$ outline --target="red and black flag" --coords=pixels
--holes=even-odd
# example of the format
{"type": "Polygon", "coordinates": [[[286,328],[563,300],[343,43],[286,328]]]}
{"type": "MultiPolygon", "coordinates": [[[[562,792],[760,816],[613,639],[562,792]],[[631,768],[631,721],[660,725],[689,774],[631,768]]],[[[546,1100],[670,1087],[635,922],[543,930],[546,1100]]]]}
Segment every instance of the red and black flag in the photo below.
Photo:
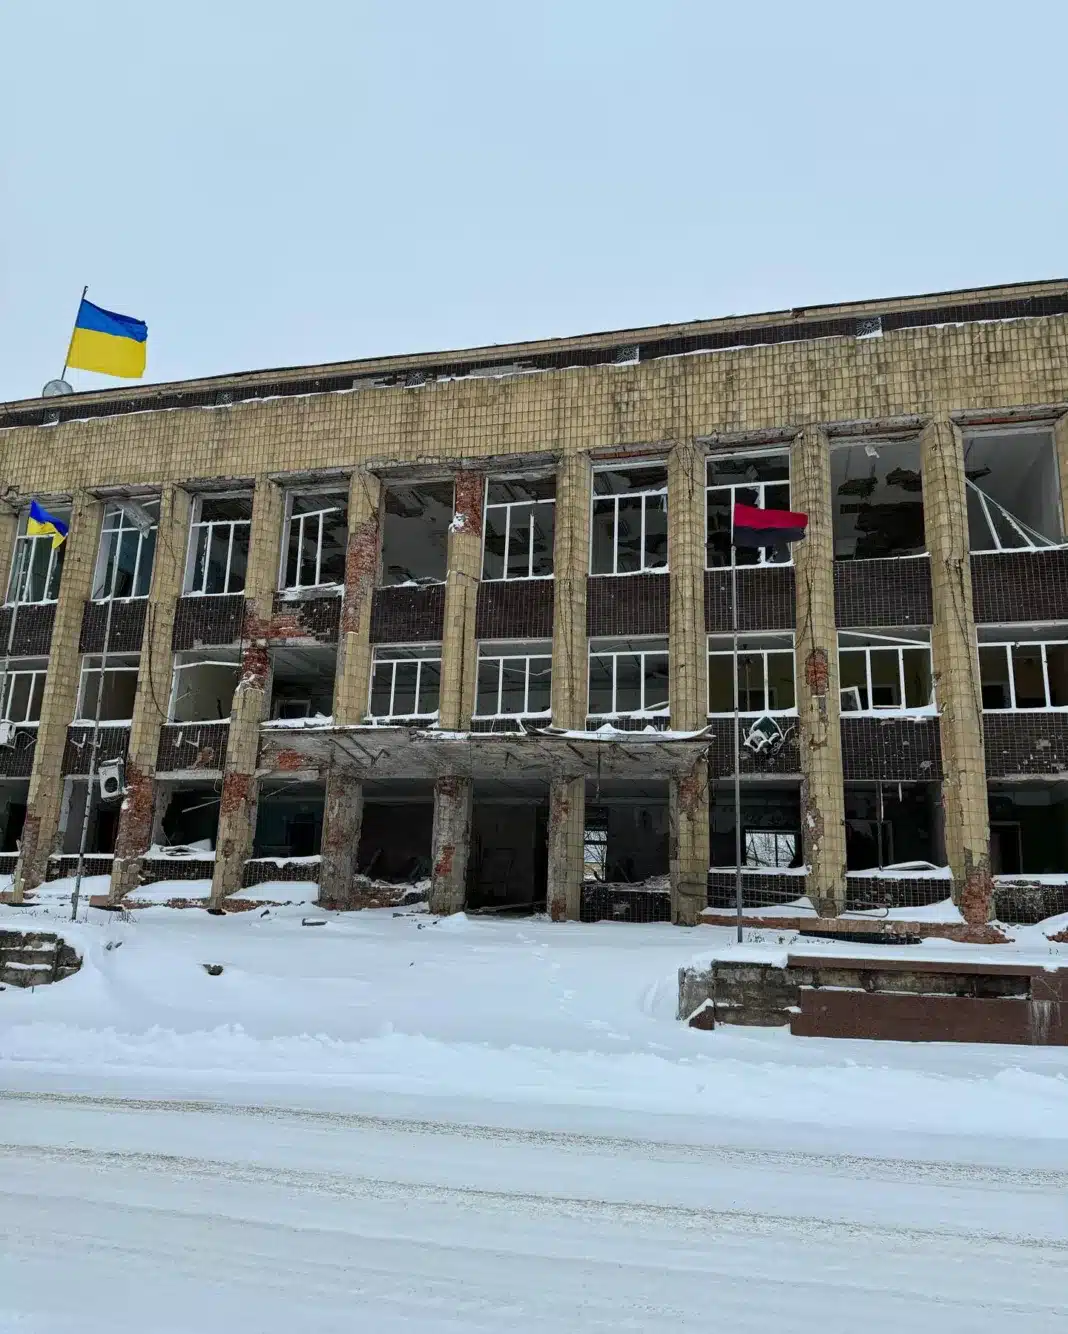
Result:
{"type": "Polygon", "coordinates": [[[736,502],[733,507],[732,526],[732,544],[736,547],[764,547],[793,543],[805,537],[809,517],[803,513],[761,508],[736,502]]]}

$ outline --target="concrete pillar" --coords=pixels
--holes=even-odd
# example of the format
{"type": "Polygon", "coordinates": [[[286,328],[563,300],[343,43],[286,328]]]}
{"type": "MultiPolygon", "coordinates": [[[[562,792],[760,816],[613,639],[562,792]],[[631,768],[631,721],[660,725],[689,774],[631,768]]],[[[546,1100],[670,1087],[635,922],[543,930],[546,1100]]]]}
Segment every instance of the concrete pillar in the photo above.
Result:
{"type": "Polygon", "coordinates": [[[151,846],[156,762],[161,726],[166,722],[172,683],[173,664],[172,635],[177,600],[182,594],[189,529],[191,497],[183,488],[171,484],[162,494],[156,547],[125,772],[127,791],[122,804],[117,832],[109,898],[115,904],[139,885],[142,857],[151,846]]]}
{"type": "Polygon", "coordinates": [[[46,876],[49,855],[55,850],[64,788],[62,761],[68,726],[74,716],[80,679],[80,654],[78,648],[84,605],[90,594],[97,556],[103,505],[84,490],[74,494],[65,560],[53,626],[48,668],[28,795],[28,805],[13,885],[13,900],[22,903],[24,892],[40,884],[46,876]]]}
{"type": "Polygon", "coordinates": [[[439,725],[443,730],[469,731],[474,706],[477,672],[477,649],[475,631],[476,601],[481,574],[484,476],[476,472],[458,472],[455,477],[454,517],[449,534],[445,602],[439,725]]]}
{"type": "Polygon", "coordinates": [[[548,870],[547,905],[551,920],[579,920],[584,867],[585,798],[585,778],[573,778],[554,778],[550,784],[550,802],[547,835],[548,870]]]}
{"type": "MultiPolygon", "coordinates": [[[[678,441],[668,455],[668,552],[670,573],[669,690],[672,729],[693,732],[705,726],[707,718],[707,644],[704,609],[705,526],[705,453],[690,440],[678,441]]],[[[672,779],[669,786],[670,876],[673,921],[687,925],[696,924],[706,904],[709,861],[709,792],[707,758],[701,757],[684,776],[672,779]]]]}
{"type": "Polygon", "coordinates": [[[380,526],[381,484],[376,476],[362,470],[355,473],[350,481],[345,591],[342,604],[333,712],[336,727],[361,723],[368,711],[372,648],[370,642],[370,624],[373,593],[377,581],[380,550],[380,526]]]}
{"type": "MultiPolygon", "coordinates": [[[[19,515],[18,509],[0,507],[0,575],[3,581],[0,591],[0,604],[6,599],[8,583],[11,576],[15,541],[17,534],[19,515]]],[[[6,638],[2,647],[6,648],[6,638]]]]}
{"type": "Polygon", "coordinates": [[[1057,419],[1054,428],[1054,439],[1058,465],[1063,533],[1068,535],[1068,413],[1057,419]]]}
{"type": "Polygon", "coordinates": [[[438,778],[435,784],[432,847],[432,873],[429,908],[432,913],[446,915],[463,910],[466,897],[466,876],[469,852],[472,811],[472,779],[455,776],[438,778]]]}
{"type": "Polygon", "coordinates": [[[333,767],[328,772],[326,783],[320,869],[319,903],[338,910],[352,907],[352,891],[361,831],[363,807],[363,785],[354,779],[352,774],[333,767]]]}
{"type": "Polygon", "coordinates": [[[211,905],[219,909],[227,896],[241,889],[245,863],[252,851],[258,789],[256,773],[262,723],[266,715],[270,683],[270,660],[267,643],[278,576],[284,514],[284,496],[280,487],[262,475],[256,479],[245,595],[242,671],[232,706],[222,789],[211,899],[211,905]]]}
{"type": "Polygon", "coordinates": [[[971,588],[963,449],[959,431],[948,419],[934,419],[921,434],[925,533],[931,568],[934,620],[932,647],[936,697],[939,706],[943,774],[943,802],[946,849],[954,886],[954,897],[967,921],[982,924],[991,916],[993,885],[990,868],[988,806],[984,749],[982,705],[971,588]]]}
{"type": "Polygon", "coordinates": [[[820,916],[834,916],[845,908],[846,866],[843,769],[841,747],[839,678],[834,599],[834,554],[829,442],[825,430],[812,426],[795,437],[791,453],[791,507],[809,515],[807,536],[793,546],[796,594],[795,666],[801,775],[801,829],[805,861],[809,868],[808,893],[820,916]]]}

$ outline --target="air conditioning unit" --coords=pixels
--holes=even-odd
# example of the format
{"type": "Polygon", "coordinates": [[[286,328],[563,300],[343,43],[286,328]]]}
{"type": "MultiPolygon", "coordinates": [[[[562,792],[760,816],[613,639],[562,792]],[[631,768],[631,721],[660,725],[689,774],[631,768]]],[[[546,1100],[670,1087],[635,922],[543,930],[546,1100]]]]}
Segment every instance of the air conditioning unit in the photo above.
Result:
{"type": "Polygon", "coordinates": [[[10,747],[14,745],[15,733],[15,727],[12,722],[5,720],[0,722],[0,747],[10,747]]]}
{"type": "Polygon", "coordinates": [[[124,761],[120,758],[102,761],[98,770],[99,793],[102,799],[114,799],[123,795],[125,791],[124,770],[124,761]]]}

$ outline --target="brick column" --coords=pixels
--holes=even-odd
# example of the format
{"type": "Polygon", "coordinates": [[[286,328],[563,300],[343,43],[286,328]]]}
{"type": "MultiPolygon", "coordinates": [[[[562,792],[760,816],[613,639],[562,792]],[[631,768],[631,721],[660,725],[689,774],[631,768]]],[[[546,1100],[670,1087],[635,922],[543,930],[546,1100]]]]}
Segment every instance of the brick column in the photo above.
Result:
{"type": "Polygon", "coordinates": [[[40,884],[45,878],[49,855],[55,850],[64,789],[62,761],[68,727],[75,713],[80,675],[79,639],[84,605],[90,595],[104,506],[88,493],[81,490],[74,495],[65,561],[54,621],[47,674],[28,795],[28,805],[13,886],[13,901],[21,903],[24,892],[40,884]]]}
{"type": "Polygon", "coordinates": [[[432,845],[432,875],[428,909],[433,913],[449,914],[463,910],[466,894],[466,877],[470,840],[472,809],[472,779],[449,775],[435,781],[432,845]]]}
{"type": "MultiPolygon", "coordinates": [[[[18,526],[19,514],[17,509],[0,508],[0,572],[2,572],[2,586],[0,586],[0,604],[1,606],[7,594],[8,582],[11,576],[14,547],[18,526]]],[[[7,646],[5,641],[0,651],[7,646]]]]}
{"type": "MultiPolygon", "coordinates": [[[[557,472],[554,550],[554,609],[552,679],[552,723],[560,728],[577,729],[585,728],[588,682],[586,612],[591,474],[589,458],[584,454],[573,454],[562,460],[557,472]]],[[[551,779],[547,835],[548,871],[548,909],[553,920],[579,920],[584,869],[585,781],[584,776],[562,776],[551,779]]]]}
{"type": "Polygon", "coordinates": [[[475,618],[478,587],[481,575],[484,476],[476,472],[458,472],[455,477],[454,519],[449,533],[442,655],[440,706],[440,728],[447,730],[469,731],[474,706],[477,666],[475,618]]]}
{"type": "Polygon", "coordinates": [[[265,716],[269,692],[270,662],[267,639],[277,585],[284,515],[284,497],[281,488],[262,475],[256,479],[245,595],[242,672],[235,693],[231,713],[221,799],[211,899],[212,907],[220,908],[225,898],[241,888],[245,863],[251,852],[256,818],[257,786],[256,776],[261,726],[265,716]]]}
{"type": "Polygon", "coordinates": [[[109,896],[111,903],[118,903],[139,884],[142,858],[151,845],[155,788],[155,768],[161,726],[166,722],[173,675],[172,634],[177,600],[182,594],[189,527],[191,495],[180,486],[171,485],[163,492],[136,694],[125,771],[127,789],[120,812],[109,896]]]}
{"type": "Polygon", "coordinates": [[[801,774],[801,831],[805,861],[809,868],[807,891],[820,916],[833,916],[845,909],[846,869],[843,768],[841,746],[839,677],[834,600],[834,554],[829,442],[825,430],[812,426],[795,437],[791,453],[791,507],[809,515],[807,536],[793,546],[796,594],[795,666],[801,774]]]}
{"type": "Polygon", "coordinates": [[[1054,438],[1058,464],[1063,531],[1068,535],[1068,414],[1064,414],[1056,421],[1054,429],[1054,438]]]}
{"type": "MultiPolygon", "coordinates": [[[[707,718],[707,648],[704,607],[705,528],[705,460],[703,451],[688,440],[677,442],[668,456],[668,547],[670,588],[669,683],[672,729],[694,732],[705,726],[707,718]]],[[[679,924],[695,925],[707,903],[709,856],[709,794],[707,757],[702,757],[683,775],[669,780],[669,834],[672,919],[679,924]]]]}
{"type": "MultiPolygon", "coordinates": [[[[367,714],[372,651],[370,640],[371,605],[379,565],[381,485],[377,476],[358,470],[350,481],[345,592],[342,603],[333,710],[335,727],[360,723],[367,714]]],[[[352,773],[331,768],[327,776],[321,856],[319,902],[343,909],[350,907],[362,823],[363,786],[352,773]]]]}
{"type": "Polygon", "coordinates": [[[934,618],[932,648],[944,776],[942,793],[946,849],[953,878],[954,898],[969,923],[984,923],[991,914],[993,891],[989,854],[988,802],[984,751],[982,706],[971,589],[963,447],[959,431],[949,420],[937,419],[930,422],[921,435],[926,544],[930,555],[934,618]]]}

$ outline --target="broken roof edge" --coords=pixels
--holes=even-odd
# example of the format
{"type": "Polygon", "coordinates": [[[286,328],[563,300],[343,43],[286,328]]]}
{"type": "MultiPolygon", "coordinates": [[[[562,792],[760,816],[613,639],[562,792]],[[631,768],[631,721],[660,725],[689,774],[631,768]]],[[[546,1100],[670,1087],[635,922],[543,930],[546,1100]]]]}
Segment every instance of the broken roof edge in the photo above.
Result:
{"type": "MultiPolygon", "coordinates": [[[[415,353],[405,353],[316,364],[256,369],[140,385],[114,386],[71,394],[47,401],[54,409],[61,403],[65,414],[80,406],[114,401],[122,405],[117,411],[154,411],[152,398],[253,387],[260,381],[287,382],[396,373],[447,363],[476,366],[484,362],[501,362],[511,356],[537,357],[602,350],[627,342],[643,343],[797,323],[798,341],[806,337],[805,326],[827,319],[890,315],[954,305],[1068,296],[1068,277],[1038,281],[965,288],[906,296],[804,306],[747,314],[595,332],[585,334],[415,353]]],[[[44,400],[39,396],[0,402],[0,407],[10,418],[26,411],[39,411],[44,400]]],[[[302,392],[330,392],[314,389],[302,392]]]]}

